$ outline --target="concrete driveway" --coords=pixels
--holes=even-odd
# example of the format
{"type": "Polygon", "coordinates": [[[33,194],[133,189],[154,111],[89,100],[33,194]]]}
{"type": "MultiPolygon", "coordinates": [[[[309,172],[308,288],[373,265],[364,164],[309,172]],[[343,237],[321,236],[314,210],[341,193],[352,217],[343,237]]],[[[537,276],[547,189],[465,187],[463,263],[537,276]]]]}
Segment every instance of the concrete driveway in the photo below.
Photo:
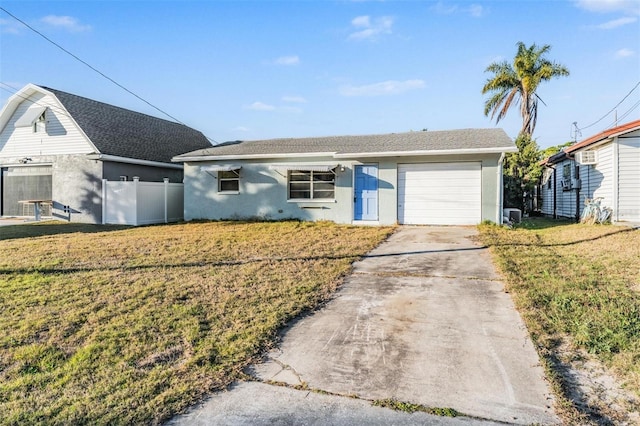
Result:
{"type": "MultiPolygon", "coordinates": [[[[381,419],[378,424],[404,424],[408,422],[419,424],[459,424],[504,422],[511,424],[552,424],[560,422],[552,411],[553,400],[536,353],[520,318],[493,267],[487,251],[474,242],[475,228],[457,227],[401,227],[398,231],[354,267],[354,273],[348,277],[334,299],[319,311],[297,322],[284,332],[279,347],[267,355],[263,363],[253,366],[249,373],[259,381],[299,385],[343,396],[357,396],[363,400],[392,399],[433,407],[450,407],[469,417],[448,419],[414,413],[405,418],[409,414],[384,411],[401,417],[381,419]]],[[[237,424],[261,423],[252,413],[250,423],[230,420],[244,418],[242,410],[266,392],[267,406],[277,406],[281,391],[309,393],[260,383],[240,384],[241,389],[215,395],[197,409],[173,420],[171,424],[237,424]],[[233,408],[225,414],[219,410],[226,405],[233,408]],[[229,402],[235,391],[237,402],[229,402]]],[[[297,410],[294,396],[280,410],[265,416],[262,423],[297,424],[355,424],[359,423],[339,423],[340,417],[331,419],[320,411],[315,421],[310,421],[297,410]]],[[[374,424],[375,417],[368,402],[358,418],[374,424]]],[[[306,416],[315,410],[300,405],[306,416]]],[[[320,395],[329,398],[352,401],[338,396],[320,395]]]]}

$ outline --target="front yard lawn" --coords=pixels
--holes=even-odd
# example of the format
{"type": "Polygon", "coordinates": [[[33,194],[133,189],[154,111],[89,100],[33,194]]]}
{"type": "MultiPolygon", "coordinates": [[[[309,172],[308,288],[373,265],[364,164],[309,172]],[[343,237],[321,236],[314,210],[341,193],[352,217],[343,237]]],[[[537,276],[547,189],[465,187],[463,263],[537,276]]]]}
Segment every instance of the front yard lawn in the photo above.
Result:
{"type": "Polygon", "coordinates": [[[515,229],[486,225],[480,225],[481,241],[491,248],[492,253],[506,279],[506,288],[512,295],[548,367],[558,392],[567,407],[564,413],[571,423],[587,421],[602,423],[607,418],[614,422],[625,420],[616,417],[616,405],[624,410],[638,410],[638,404],[628,401],[607,401],[606,394],[576,402],[576,390],[565,368],[578,358],[593,357],[600,362],[624,384],[624,388],[640,398],[640,230],[610,225],[584,225],[533,218],[515,229]]]}
{"type": "Polygon", "coordinates": [[[380,243],[393,228],[340,226],[327,223],[282,222],[272,223],[239,223],[221,222],[179,224],[125,229],[82,225],[22,225],[0,229],[0,424],[105,424],[160,423],[204,396],[209,391],[223,388],[241,375],[242,369],[272,343],[278,329],[286,322],[329,298],[353,261],[380,243]]]}

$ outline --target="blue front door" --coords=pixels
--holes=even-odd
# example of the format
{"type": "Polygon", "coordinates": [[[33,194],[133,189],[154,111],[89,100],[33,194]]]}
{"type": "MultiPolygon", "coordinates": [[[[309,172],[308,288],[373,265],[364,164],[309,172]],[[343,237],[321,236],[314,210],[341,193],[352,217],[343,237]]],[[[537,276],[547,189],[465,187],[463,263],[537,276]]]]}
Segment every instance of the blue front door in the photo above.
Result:
{"type": "Polygon", "coordinates": [[[378,167],[375,165],[357,165],[354,170],[355,176],[354,201],[354,220],[378,220],[378,167]]]}

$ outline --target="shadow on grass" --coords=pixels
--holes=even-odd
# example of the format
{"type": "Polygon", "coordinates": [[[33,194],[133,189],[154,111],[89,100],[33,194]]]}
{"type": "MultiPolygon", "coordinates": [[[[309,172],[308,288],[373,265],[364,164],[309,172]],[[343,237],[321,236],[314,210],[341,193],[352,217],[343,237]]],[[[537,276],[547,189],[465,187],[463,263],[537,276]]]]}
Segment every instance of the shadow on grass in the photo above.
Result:
{"type": "Polygon", "coordinates": [[[411,255],[429,254],[453,252],[474,251],[488,249],[485,246],[462,248],[403,252],[393,253],[373,254],[357,255],[353,254],[337,255],[303,256],[279,257],[263,257],[234,260],[222,260],[206,262],[198,262],[170,264],[122,265],[82,268],[40,268],[0,269],[0,275],[17,273],[19,274],[36,273],[45,274],[71,274],[84,272],[105,271],[131,271],[157,269],[189,268],[198,267],[225,267],[240,266],[255,263],[284,262],[293,261],[341,260],[348,259],[354,262],[360,259],[389,257],[411,255]]]}
{"type": "Polygon", "coordinates": [[[83,234],[117,231],[127,229],[132,229],[132,226],[126,225],[102,225],[90,224],[72,223],[52,221],[47,222],[31,223],[4,226],[0,227],[0,241],[7,240],[39,237],[53,235],[77,233],[85,233],[83,234]]]}
{"type": "Polygon", "coordinates": [[[595,241],[611,236],[623,233],[633,232],[636,231],[640,231],[640,228],[622,228],[615,231],[589,238],[580,239],[572,241],[557,243],[546,244],[538,243],[505,243],[489,244],[489,246],[496,247],[510,246],[517,247],[529,247],[533,246],[538,247],[558,247],[569,246],[586,242],[595,241]]]}
{"type": "Polygon", "coordinates": [[[514,225],[514,228],[518,229],[522,229],[537,230],[547,229],[564,226],[576,223],[575,220],[567,219],[555,219],[547,217],[530,217],[528,218],[524,218],[521,223],[514,225]]]}

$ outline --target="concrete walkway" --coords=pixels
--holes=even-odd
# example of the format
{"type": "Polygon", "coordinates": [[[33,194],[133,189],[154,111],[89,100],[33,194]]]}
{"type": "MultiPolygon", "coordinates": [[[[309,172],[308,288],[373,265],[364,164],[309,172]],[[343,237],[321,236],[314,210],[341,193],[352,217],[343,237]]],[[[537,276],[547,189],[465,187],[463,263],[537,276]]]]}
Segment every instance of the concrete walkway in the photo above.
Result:
{"type": "Polygon", "coordinates": [[[216,394],[199,407],[171,421],[176,425],[224,424],[488,424],[495,422],[514,424],[549,424],[560,423],[552,411],[553,400],[536,353],[521,320],[492,265],[487,250],[474,243],[475,228],[451,227],[402,227],[384,243],[354,266],[354,273],[348,277],[334,299],[319,311],[297,322],[284,333],[278,348],[266,356],[264,363],[252,367],[249,373],[262,382],[274,381],[342,395],[332,396],[257,383],[240,384],[228,392],[216,394]],[[418,413],[406,414],[374,407],[367,401],[388,398],[433,407],[450,407],[469,417],[452,419],[418,413]],[[360,400],[343,397],[356,394],[360,400]]]}

